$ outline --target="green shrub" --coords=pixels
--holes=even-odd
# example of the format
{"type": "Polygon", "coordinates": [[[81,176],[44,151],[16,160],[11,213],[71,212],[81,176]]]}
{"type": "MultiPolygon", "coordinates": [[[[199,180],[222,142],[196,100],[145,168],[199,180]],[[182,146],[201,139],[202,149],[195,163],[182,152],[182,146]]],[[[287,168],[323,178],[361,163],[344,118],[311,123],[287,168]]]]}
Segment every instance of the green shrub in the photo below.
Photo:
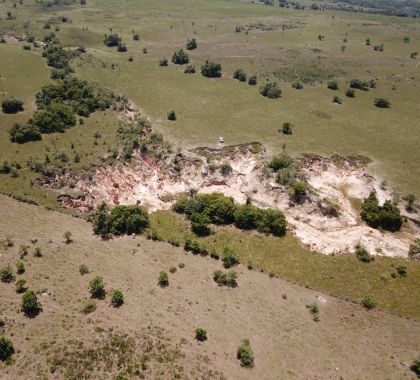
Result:
{"type": "Polygon", "coordinates": [[[187,53],[182,49],[179,50],[173,53],[172,60],[172,61],[174,64],[183,65],[189,63],[189,57],[187,53]]]}
{"type": "Polygon", "coordinates": [[[22,301],[21,308],[22,310],[25,314],[26,315],[30,317],[37,315],[41,310],[41,305],[38,300],[37,295],[31,290],[27,290],[22,296],[22,301]]]}
{"type": "Polygon", "coordinates": [[[4,337],[0,337],[0,361],[4,362],[8,362],[9,361],[11,357],[15,352],[12,342],[7,339],[4,337]]]}
{"type": "Polygon", "coordinates": [[[400,265],[395,268],[399,276],[400,275],[402,277],[406,277],[407,273],[407,267],[403,265],[400,265]]]}
{"type": "Polygon", "coordinates": [[[238,347],[237,352],[237,357],[240,361],[242,366],[247,367],[253,367],[254,363],[254,358],[249,339],[243,339],[238,347]]]}
{"type": "Polygon", "coordinates": [[[375,192],[372,192],[362,205],[361,217],[370,227],[375,228],[382,228],[382,229],[394,232],[400,230],[403,221],[399,210],[391,201],[387,201],[381,206],[380,206],[375,192]]]}
{"type": "Polygon", "coordinates": [[[204,329],[200,327],[198,327],[195,331],[195,338],[199,341],[206,341],[208,339],[207,336],[207,331],[204,329]]]}
{"type": "Polygon", "coordinates": [[[369,89],[369,85],[367,82],[359,80],[360,79],[352,79],[350,82],[350,88],[359,89],[364,91],[368,91],[369,89]]]}
{"type": "Polygon", "coordinates": [[[307,306],[312,316],[314,321],[317,322],[320,320],[319,317],[319,308],[317,304],[315,303],[311,303],[313,304],[307,305],[307,306]]]}
{"type": "Polygon", "coordinates": [[[14,275],[12,269],[10,265],[8,265],[0,269],[0,281],[4,283],[9,283],[13,281],[14,281],[14,275]]]}
{"type": "Polygon", "coordinates": [[[278,86],[277,82],[270,82],[272,83],[267,83],[260,88],[260,93],[261,95],[270,99],[276,99],[281,97],[282,92],[281,90],[278,86]]]}
{"type": "Polygon", "coordinates": [[[100,276],[95,276],[90,282],[89,284],[91,296],[92,298],[96,298],[100,299],[104,298],[105,294],[104,283],[103,278],[100,276]]]}
{"type": "Polygon", "coordinates": [[[216,260],[219,260],[220,256],[219,255],[215,249],[216,248],[212,248],[212,250],[210,252],[210,257],[216,260]]]}
{"type": "Polygon", "coordinates": [[[15,123],[9,131],[10,138],[11,142],[22,144],[31,141],[38,141],[42,139],[41,133],[38,127],[34,125],[30,124],[19,124],[15,123]]]}
{"type": "Polygon", "coordinates": [[[168,66],[168,59],[164,58],[163,58],[159,60],[159,66],[163,67],[168,66]]]}
{"type": "Polygon", "coordinates": [[[20,279],[16,281],[15,285],[15,289],[17,293],[22,293],[26,291],[27,290],[26,285],[26,280],[24,279],[20,279]]]}
{"type": "Polygon", "coordinates": [[[248,84],[252,86],[258,85],[257,84],[257,77],[258,76],[254,75],[250,77],[248,81],[248,84]]]}
{"type": "Polygon", "coordinates": [[[90,272],[87,266],[83,264],[82,263],[79,267],[79,272],[82,276],[83,275],[90,273],[90,272]]]}
{"type": "Polygon", "coordinates": [[[420,378],[420,357],[416,359],[415,359],[411,365],[410,368],[417,376],[418,377],[420,378]]]}
{"type": "Polygon", "coordinates": [[[162,271],[159,274],[158,280],[158,284],[162,287],[165,287],[169,285],[169,281],[168,274],[166,272],[162,271]]]}
{"type": "Polygon", "coordinates": [[[272,169],[275,173],[281,169],[287,168],[291,166],[293,164],[293,160],[291,157],[284,153],[281,154],[276,156],[269,162],[268,167],[272,169]]]}
{"type": "Polygon", "coordinates": [[[221,69],[222,71],[222,69],[221,65],[207,60],[204,65],[201,66],[201,74],[205,77],[214,78],[218,78],[222,76],[221,69]]]}
{"type": "Polygon", "coordinates": [[[109,34],[111,35],[106,35],[104,41],[103,40],[105,46],[110,47],[114,47],[118,46],[121,42],[121,39],[118,34],[109,34]]]}
{"type": "Polygon", "coordinates": [[[38,128],[38,130],[42,133],[64,132],[67,129],[76,125],[76,118],[71,107],[68,106],[61,103],[52,103],[45,108],[37,111],[33,114],[33,118],[29,120],[29,123],[38,128]]]}
{"type": "Polygon", "coordinates": [[[237,277],[237,273],[234,271],[223,272],[220,270],[216,270],[213,274],[213,278],[216,283],[220,286],[225,286],[234,288],[237,287],[237,280],[236,282],[237,277]]]}
{"type": "Polygon", "coordinates": [[[174,273],[178,270],[177,269],[175,266],[171,266],[173,267],[170,267],[169,272],[173,274],[174,273]]]}
{"type": "Polygon", "coordinates": [[[376,304],[372,296],[368,295],[365,295],[362,300],[361,302],[362,306],[369,310],[373,309],[376,305],[376,304]]]}
{"type": "Polygon", "coordinates": [[[94,300],[88,299],[83,302],[81,308],[81,312],[84,314],[89,314],[95,311],[97,306],[96,307],[96,303],[94,300]]]}
{"type": "Polygon", "coordinates": [[[189,50],[193,50],[197,48],[197,42],[195,38],[191,38],[193,39],[188,39],[188,40],[186,44],[186,49],[189,50]]]}
{"type": "Polygon", "coordinates": [[[261,210],[251,204],[237,205],[234,216],[235,220],[235,224],[238,228],[243,229],[256,229],[258,224],[258,220],[260,219],[261,215],[261,210]]]}
{"type": "Polygon", "coordinates": [[[117,51],[120,52],[127,52],[128,49],[127,48],[125,44],[121,42],[120,42],[117,47],[117,51]]]}
{"type": "Polygon", "coordinates": [[[230,248],[229,247],[225,247],[224,249],[223,256],[222,260],[224,268],[228,269],[238,264],[239,264],[239,255],[230,248]]]}
{"type": "Polygon", "coordinates": [[[39,247],[35,247],[34,251],[33,256],[39,258],[43,256],[41,249],[39,247]]]}
{"type": "Polygon", "coordinates": [[[332,90],[338,90],[338,83],[335,81],[331,81],[327,83],[327,87],[332,90]]]}
{"type": "Polygon", "coordinates": [[[247,78],[246,74],[242,69],[238,69],[234,71],[233,78],[243,82],[245,82],[247,78]]]}
{"type": "Polygon", "coordinates": [[[187,65],[184,70],[184,73],[189,74],[194,74],[196,71],[195,66],[191,65],[187,65]]]}
{"type": "Polygon", "coordinates": [[[363,262],[368,263],[374,260],[374,256],[370,255],[366,248],[360,243],[359,242],[356,246],[355,254],[358,259],[359,260],[363,262]]]}
{"type": "Polygon", "coordinates": [[[303,89],[303,84],[301,82],[297,81],[298,82],[294,82],[292,85],[292,88],[297,89],[303,89]]]}
{"type": "Polygon", "coordinates": [[[352,98],[356,97],[355,96],[355,91],[352,89],[350,88],[346,90],[346,96],[352,98]]]}
{"type": "Polygon", "coordinates": [[[176,115],[175,110],[174,112],[173,110],[169,112],[167,116],[167,119],[171,121],[175,121],[176,119],[176,115]]]}
{"type": "Polygon", "coordinates": [[[293,125],[289,122],[285,122],[282,127],[282,133],[286,135],[292,135],[293,133],[293,125]]]}
{"type": "Polygon", "coordinates": [[[22,101],[16,98],[7,98],[2,101],[2,111],[7,114],[15,114],[24,110],[22,101]]]}
{"type": "Polygon", "coordinates": [[[25,267],[23,262],[21,261],[17,261],[16,264],[16,268],[17,274],[23,274],[25,271],[25,267]]]}
{"type": "Polygon", "coordinates": [[[197,235],[200,236],[206,236],[210,235],[211,231],[209,225],[211,222],[210,218],[206,215],[201,213],[194,212],[191,216],[190,218],[192,231],[197,235]]]}
{"type": "Polygon", "coordinates": [[[72,237],[72,235],[70,231],[66,231],[63,235],[66,244],[69,244],[73,242],[72,237]]]}
{"type": "Polygon", "coordinates": [[[110,232],[116,235],[129,234],[138,234],[144,231],[144,229],[148,227],[149,223],[149,216],[147,212],[143,207],[136,205],[119,205],[114,208],[109,215],[107,224],[110,232]]]}
{"type": "Polygon", "coordinates": [[[266,210],[261,210],[260,215],[257,222],[257,228],[259,232],[266,233],[270,233],[276,236],[284,236],[286,233],[287,223],[286,219],[284,215],[281,211],[277,210],[269,209],[264,209],[266,210]]]}
{"type": "Polygon", "coordinates": [[[114,307],[120,307],[124,302],[124,297],[122,291],[118,289],[112,289],[111,292],[111,305],[114,307]]]}
{"type": "Polygon", "coordinates": [[[133,40],[135,41],[139,41],[140,39],[140,37],[138,33],[134,33],[133,36],[133,40]]]}
{"type": "Polygon", "coordinates": [[[390,108],[391,103],[386,99],[384,98],[376,98],[374,101],[374,105],[379,108],[390,108]]]}
{"type": "Polygon", "coordinates": [[[417,238],[411,245],[410,243],[409,250],[408,254],[410,258],[414,257],[416,255],[420,254],[420,238],[417,238]]]}

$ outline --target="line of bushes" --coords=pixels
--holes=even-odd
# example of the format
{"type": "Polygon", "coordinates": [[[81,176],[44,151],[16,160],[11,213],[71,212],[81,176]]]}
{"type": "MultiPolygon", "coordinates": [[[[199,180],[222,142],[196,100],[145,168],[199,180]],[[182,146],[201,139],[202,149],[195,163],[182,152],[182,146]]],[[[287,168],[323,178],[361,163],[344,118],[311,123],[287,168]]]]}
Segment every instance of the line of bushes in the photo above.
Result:
{"type": "Polygon", "coordinates": [[[149,216],[147,212],[143,207],[136,205],[118,205],[110,211],[108,207],[104,202],[98,207],[97,211],[92,220],[94,233],[103,237],[105,237],[111,234],[117,235],[130,234],[141,234],[149,225],[149,216]]]}
{"type": "Polygon", "coordinates": [[[382,228],[382,229],[394,232],[400,230],[403,221],[401,216],[400,211],[397,206],[393,204],[390,200],[385,201],[383,205],[384,206],[380,206],[375,192],[372,192],[369,196],[364,202],[362,206],[361,217],[370,227],[375,228],[382,228]]]}
{"type": "Polygon", "coordinates": [[[234,224],[241,229],[255,229],[264,233],[270,233],[277,236],[284,236],[286,232],[287,222],[283,213],[279,210],[267,209],[261,209],[249,203],[242,205],[236,205],[232,197],[227,197],[220,193],[214,193],[210,194],[197,194],[187,197],[180,197],[173,207],[175,212],[184,214],[190,219],[193,232],[200,236],[207,235],[211,232],[208,224],[215,224],[219,225],[234,224]]]}

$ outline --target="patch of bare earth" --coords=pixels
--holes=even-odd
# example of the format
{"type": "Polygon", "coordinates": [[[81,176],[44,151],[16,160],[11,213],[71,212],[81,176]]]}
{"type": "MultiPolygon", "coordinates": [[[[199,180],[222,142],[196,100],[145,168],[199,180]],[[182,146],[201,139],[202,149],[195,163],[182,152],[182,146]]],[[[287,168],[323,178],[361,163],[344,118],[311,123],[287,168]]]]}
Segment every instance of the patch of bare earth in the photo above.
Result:
{"type": "MultiPolygon", "coordinates": [[[[60,195],[59,199],[63,207],[73,207],[83,212],[93,210],[97,204],[104,201],[111,205],[126,204],[142,204],[151,211],[170,208],[178,196],[193,190],[205,193],[219,192],[232,197],[239,203],[244,203],[250,197],[254,204],[264,208],[268,207],[282,210],[286,215],[291,231],[309,248],[326,254],[348,252],[352,252],[357,243],[362,243],[371,253],[389,256],[407,256],[410,243],[419,231],[417,220],[408,220],[402,231],[396,233],[384,232],[371,228],[360,220],[358,206],[371,192],[375,190],[381,203],[393,195],[381,186],[381,181],[368,173],[366,160],[359,157],[346,158],[335,156],[328,158],[317,156],[308,156],[297,161],[296,166],[306,177],[309,188],[308,194],[299,202],[291,201],[288,186],[280,185],[272,174],[268,174],[265,169],[268,159],[264,148],[258,142],[216,149],[202,148],[173,154],[164,161],[158,163],[137,151],[130,162],[119,163],[97,167],[91,174],[76,178],[64,177],[67,182],[72,181],[74,187],[70,193],[60,195]],[[331,203],[339,207],[339,212],[331,212],[331,203]],[[226,173],[223,169],[228,163],[231,169],[226,173]],[[76,192],[79,196],[68,195],[76,192]]],[[[56,178],[56,182],[64,178],[56,178]]]]}

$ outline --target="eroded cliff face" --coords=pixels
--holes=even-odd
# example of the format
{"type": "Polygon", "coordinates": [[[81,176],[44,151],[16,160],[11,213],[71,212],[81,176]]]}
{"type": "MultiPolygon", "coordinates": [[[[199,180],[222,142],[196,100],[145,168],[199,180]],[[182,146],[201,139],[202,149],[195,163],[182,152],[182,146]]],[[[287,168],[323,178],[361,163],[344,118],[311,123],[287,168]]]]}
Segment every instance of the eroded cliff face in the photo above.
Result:
{"type": "Polygon", "coordinates": [[[409,245],[420,230],[414,221],[408,221],[401,232],[395,233],[383,232],[369,227],[360,219],[358,206],[372,191],[376,191],[379,201],[383,202],[391,197],[391,193],[380,185],[381,181],[368,173],[366,161],[359,157],[332,157],[308,156],[295,161],[294,167],[306,180],[308,187],[307,194],[298,200],[290,198],[290,185],[280,185],[276,179],[276,175],[266,168],[268,158],[264,147],[256,142],[217,149],[201,148],[169,154],[161,161],[152,160],[137,150],[130,161],[96,167],[91,174],[75,178],[68,174],[56,177],[53,181],[72,182],[72,193],[78,196],[62,194],[58,197],[62,206],[75,208],[82,212],[90,211],[103,201],[112,206],[120,204],[141,204],[150,211],[169,209],[178,197],[188,193],[192,190],[204,193],[219,192],[232,197],[239,203],[244,203],[249,197],[255,205],[264,208],[268,207],[282,210],[287,217],[290,232],[294,234],[309,248],[326,254],[352,252],[359,241],[373,254],[392,256],[407,256],[409,245]]]}

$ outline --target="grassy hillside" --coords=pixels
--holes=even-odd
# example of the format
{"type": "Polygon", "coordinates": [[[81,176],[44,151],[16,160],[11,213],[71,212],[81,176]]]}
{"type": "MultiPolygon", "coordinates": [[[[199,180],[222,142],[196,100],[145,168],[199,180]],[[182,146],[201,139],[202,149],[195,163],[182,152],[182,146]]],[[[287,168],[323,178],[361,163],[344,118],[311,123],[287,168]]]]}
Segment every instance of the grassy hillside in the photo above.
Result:
{"type": "Polygon", "coordinates": [[[408,367],[420,350],[419,341],[420,325],[418,321],[405,319],[377,310],[366,311],[360,305],[346,302],[331,296],[309,290],[257,271],[250,271],[243,265],[234,268],[238,274],[238,288],[217,287],[212,278],[213,271],[221,268],[221,264],[209,258],[196,257],[166,243],[152,242],[140,237],[126,237],[104,241],[92,235],[90,223],[39,207],[19,203],[0,195],[0,226],[3,240],[8,234],[15,246],[0,248],[0,267],[10,264],[13,268],[15,279],[26,279],[26,287],[36,291],[43,311],[31,319],[21,313],[21,294],[16,293],[14,284],[0,282],[0,319],[5,322],[0,332],[13,343],[16,352],[10,365],[1,367],[2,378],[25,379],[74,379],[89,378],[116,379],[153,378],[178,379],[196,378],[215,379],[271,379],[273,375],[301,379],[314,377],[326,378],[330,377],[384,379],[415,378],[408,367]],[[106,294],[103,300],[94,300],[97,309],[87,314],[80,311],[90,297],[89,282],[96,275],[104,277],[106,294]],[[249,338],[254,355],[254,368],[242,368],[236,357],[237,348],[243,338],[249,338]],[[28,255],[23,257],[26,271],[18,276],[14,270],[21,244],[28,245],[28,255]],[[125,303],[119,307],[110,307],[111,288],[122,289],[125,303]],[[203,327],[208,333],[208,340],[200,343],[193,337],[196,327],[203,327]],[[169,286],[162,288],[156,284],[160,270],[169,273],[169,286]],[[315,322],[307,306],[313,303],[318,305],[319,322],[315,322]],[[72,232],[72,243],[66,244],[63,235],[66,230],[72,232]],[[81,263],[90,271],[82,276],[79,271],[81,263]],[[41,249],[42,257],[32,256],[36,246],[41,249]],[[174,273],[169,272],[171,267],[177,268],[174,273]]]}
{"type": "MultiPolygon", "coordinates": [[[[65,45],[89,47],[89,54],[74,64],[77,75],[97,82],[128,96],[153,120],[156,127],[177,144],[191,146],[216,144],[221,134],[229,144],[257,140],[267,145],[272,153],[278,152],[284,143],[296,155],[303,152],[353,154],[363,154],[375,160],[372,169],[394,186],[398,194],[417,193],[420,187],[418,163],[420,159],[416,142],[420,136],[415,117],[418,113],[416,95],[419,77],[418,60],[410,58],[410,54],[420,49],[420,28],[415,19],[331,12],[301,11],[239,1],[153,1],[129,1],[123,3],[107,0],[103,1],[89,1],[87,7],[67,6],[44,9],[31,3],[13,8],[11,0],[0,4],[0,13],[5,15],[8,9],[17,19],[0,21],[0,28],[23,34],[23,21],[31,21],[28,30],[41,39],[47,31],[42,29],[43,22],[66,15],[71,22],[52,24],[52,31],[57,25],[61,31],[55,32],[65,45]],[[185,46],[186,40],[193,37],[198,40],[198,48],[190,52],[190,57],[197,70],[207,58],[222,64],[224,76],[220,79],[207,79],[198,74],[185,75],[181,66],[158,67],[158,60],[163,57],[170,58],[174,51],[185,46]],[[267,79],[278,81],[283,92],[282,99],[270,100],[258,95],[258,88],[232,79],[233,70],[242,68],[250,75],[257,74],[260,85],[267,79]],[[353,78],[376,81],[377,87],[367,92],[357,90],[355,99],[344,96],[349,83],[353,78]],[[103,36],[111,30],[120,35],[128,48],[128,53],[117,53],[115,49],[103,47],[103,36]],[[285,137],[277,131],[286,120],[295,125],[294,135],[285,137]],[[373,104],[376,97],[386,97],[391,103],[391,109],[377,109],[373,104]],[[177,122],[169,124],[166,120],[166,113],[173,109],[177,114],[177,122]],[[326,88],[326,81],[337,79],[339,90],[333,91],[326,88]],[[302,90],[291,89],[294,80],[305,82],[302,90]],[[332,103],[334,95],[343,99],[342,106],[332,103]],[[384,44],[384,52],[374,51],[373,46],[384,44]],[[140,41],[132,41],[133,30],[140,35],[140,41]],[[236,26],[245,28],[242,32],[235,32],[236,26]],[[372,43],[369,47],[365,42],[368,37],[372,43]],[[403,40],[407,35],[411,40],[407,43],[403,40]],[[326,37],[319,41],[318,35],[326,37]]],[[[2,91],[19,96],[29,100],[36,90],[37,81],[32,83],[33,88],[15,87],[3,78],[2,91]]],[[[35,64],[22,68],[26,76],[39,78],[35,64]]],[[[1,127],[5,132],[16,119],[8,118],[1,127]]],[[[12,67],[5,65],[1,77],[7,78],[12,67]]],[[[6,44],[0,47],[5,52],[14,49],[6,44]]],[[[15,54],[32,56],[30,52],[19,52],[15,54]]]]}

